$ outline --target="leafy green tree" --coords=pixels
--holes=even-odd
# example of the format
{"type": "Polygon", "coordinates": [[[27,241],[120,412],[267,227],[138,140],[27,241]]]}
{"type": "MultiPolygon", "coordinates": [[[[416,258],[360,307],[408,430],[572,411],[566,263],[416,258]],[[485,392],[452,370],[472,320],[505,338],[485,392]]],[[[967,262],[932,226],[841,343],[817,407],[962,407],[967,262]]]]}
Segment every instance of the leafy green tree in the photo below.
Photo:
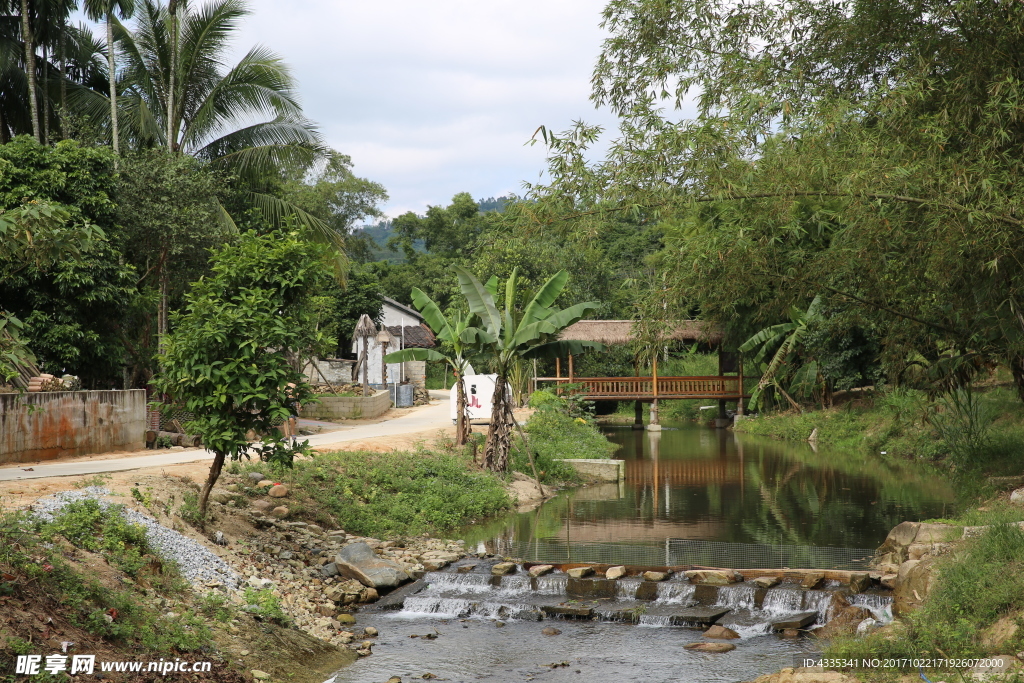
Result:
{"type": "Polygon", "coordinates": [[[383,315],[383,294],[379,281],[372,273],[361,267],[353,266],[349,271],[344,287],[336,282],[328,286],[325,294],[331,298],[330,311],[327,317],[329,324],[333,323],[335,331],[333,351],[338,358],[346,355],[349,349],[357,321],[361,315],[366,314],[372,319],[375,325],[380,325],[383,315]]]}
{"type": "Polygon", "coordinates": [[[200,511],[205,514],[210,493],[227,458],[238,459],[249,451],[246,435],[251,429],[264,436],[289,415],[287,383],[297,384],[291,395],[301,403],[312,395],[292,356],[298,351],[320,343],[315,314],[308,304],[311,294],[319,290],[328,277],[324,248],[302,240],[298,234],[278,232],[262,236],[248,231],[236,244],[223,247],[212,258],[212,275],[195,283],[183,312],[174,314],[174,323],[161,358],[162,373],[154,379],[154,387],[195,415],[191,427],[215,456],[200,498],[200,511]]]}
{"type": "Polygon", "coordinates": [[[530,187],[528,201],[509,209],[530,225],[568,225],[581,232],[618,212],[675,223],[662,263],[670,273],[674,308],[698,310],[707,319],[729,324],[747,316],[759,326],[783,321],[787,308],[820,293],[831,306],[856,307],[880,331],[881,355],[893,378],[910,356],[937,346],[952,350],[965,368],[976,355],[1009,365],[1024,399],[1024,330],[1019,313],[1024,290],[1022,194],[1015,180],[1024,170],[1019,153],[1024,134],[1013,113],[1024,91],[1018,67],[1024,6],[939,0],[867,3],[851,0],[735,3],[724,0],[611,0],[603,15],[610,34],[595,69],[593,98],[620,115],[619,137],[604,160],[589,164],[586,153],[601,131],[584,123],[563,134],[544,136],[551,149],[551,184],[530,187]],[[697,107],[695,120],[676,120],[687,100],[697,107]]]}
{"type": "Polygon", "coordinates": [[[116,191],[117,203],[116,220],[121,230],[123,247],[127,258],[140,273],[139,286],[156,292],[156,326],[145,323],[135,332],[132,353],[137,376],[145,383],[151,375],[151,337],[164,335],[168,330],[168,314],[173,302],[179,302],[187,284],[205,273],[210,249],[233,237],[236,231],[232,222],[225,219],[220,201],[228,192],[226,179],[194,158],[182,155],[170,155],[159,149],[128,154],[122,161],[116,191]]]}
{"type": "Polygon", "coordinates": [[[557,341],[557,333],[598,308],[599,304],[592,302],[579,303],[564,309],[552,308],[565,287],[570,275],[562,270],[546,281],[521,309],[517,306],[521,296],[517,288],[517,270],[513,271],[505,283],[503,309],[498,306],[498,280],[493,276],[484,286],[471,271],[455,265],[461,291],[471,313],[479,319],[480,326],[466,329],[461,336],[472,351],[490,364],[490,370],[497,375],[484,457],[485,466],[500,473],[506,470],[514,420],[508,380],[513,365],[518,359],[543,354],[550,345],[566,343],[557,341]]]}
{"type": "Polygon", "coordinates": [[[468,341],[473,332],[467,333],[474,316],[455,311],[446,316],[435,303],[421,289],[413,288],[411,295],[413,303],[423,315],[438,341],[442,342],[442,350],[419,348],[409,348],[386,355],[384,361],[388,363],[399,363],[411,361],[440,361],[446,363],[451,369],[456,380],[457,406],[456,435],[456,445],[461,446],[467,442],[469,433],[469,425],[466,413],[466,399],[464,379],[469,363],[468,355],[471,347],[468,341]]]}

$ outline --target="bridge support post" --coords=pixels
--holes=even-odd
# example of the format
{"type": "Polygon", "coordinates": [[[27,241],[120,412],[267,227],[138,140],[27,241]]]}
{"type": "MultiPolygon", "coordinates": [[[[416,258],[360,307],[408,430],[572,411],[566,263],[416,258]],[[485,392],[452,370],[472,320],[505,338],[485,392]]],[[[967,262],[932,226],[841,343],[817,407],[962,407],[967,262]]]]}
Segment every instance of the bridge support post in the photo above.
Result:
{"type": "Polygon", "coordinates": [[[634,422],[632,426],[633,430],[644,430],[643,417],[643,404],[639,399],[634,402],[634,422]]]}
{"type": "Polygon", "coordinates": [[[726,400],[722,399],[718,399],[718,415],[715,422],[715,426],[720,429],[728,427],[731,424],[726,412],[726,400]]]}
{"type": "Polygon", "coordinates": [[[651,404],[649,423],[646,428],[649,431],[661,431],[661,426],[659,420],[659,401],[656,397],[651,404]]]}

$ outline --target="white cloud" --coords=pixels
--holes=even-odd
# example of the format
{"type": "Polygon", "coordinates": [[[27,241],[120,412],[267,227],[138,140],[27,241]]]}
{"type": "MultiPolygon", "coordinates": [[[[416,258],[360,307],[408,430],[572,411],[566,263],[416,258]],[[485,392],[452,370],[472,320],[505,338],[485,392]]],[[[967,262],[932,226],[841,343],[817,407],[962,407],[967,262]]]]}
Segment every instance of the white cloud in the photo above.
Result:
{"type": "Polygon", "coordinates": [[[535,180],[544,167],[544,146],[523,146],[540,124],[559,131],[578,119],[610,125],[612,116],[595,110],[588,99],[590,74],[604,36],[598,25],[604,0],[489,0],[381,1],[320,0],[286,3],[252,0],[252,11],[234,45],[239,53],[260,42],[280,54],[294,71],[307,116],[319,123],[330,145],[353,157],[356,173],[384,184],[391,196],[389,215],[447,202],[456,192],[468,191],[478,198],[518,190],[523,180],[535,180]]]}

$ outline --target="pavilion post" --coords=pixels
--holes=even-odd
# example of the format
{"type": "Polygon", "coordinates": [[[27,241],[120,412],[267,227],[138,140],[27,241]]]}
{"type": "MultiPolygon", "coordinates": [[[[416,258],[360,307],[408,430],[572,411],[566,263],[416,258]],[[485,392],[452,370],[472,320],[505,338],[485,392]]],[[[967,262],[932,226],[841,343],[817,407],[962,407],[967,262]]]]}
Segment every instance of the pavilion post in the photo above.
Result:
{"type": "Polygon", "coordinates": [[[569,379],[570,383],[574,382],[574,361],[573,354],[568,354],[568,365],[569,379]]]}
{"type": "Polygon", "coordinates": [[[658,374],[657,370],[658,354],[653,355],[652,370],[652,388],[653,398],[651,407],[649,423],[647,429],[651,431],[660,431],[661,429],[659,418],[659,407],[658,374]]]}

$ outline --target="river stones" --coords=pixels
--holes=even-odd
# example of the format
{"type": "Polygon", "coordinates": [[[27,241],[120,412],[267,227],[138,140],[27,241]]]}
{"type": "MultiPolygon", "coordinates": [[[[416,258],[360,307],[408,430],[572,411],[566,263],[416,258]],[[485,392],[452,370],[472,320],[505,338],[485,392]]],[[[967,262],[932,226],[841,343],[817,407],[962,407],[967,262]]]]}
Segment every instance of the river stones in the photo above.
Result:
{"type": "Polygon", "coordinates": [[[259,680],[270,680],[271,676],[272,675],[261,670],[251,670],[251,673],[254,679],[259,680]]]}
{"type": "Polygon", "coordinates": [[[516,562],[500,562],[491,567],[491,574],[497,576],[503,576],[515,572],[517,568],[516,562]]]}
{"type": "Polygon", "coordinates": [[[537,577],[545,575],[549,573],[554,569],[553,565],[535,565],[530,567],[528,571],[531,577],[537,577]]]}
{"type": "Polygon", "coordinates": [[[758,587],[758,588],[769,589],[777,585],[781,582],[781,578],[772,576],[774,577],[759,577],[752,580],[752,583],[758,587]]]}
{"type": "Polygon", "coordinates": [[[671,572],[649,571],[645,571],[643,575],[644,580],[648,581],[657,582],[665,581],[667,579],[671,576],[671,572]]]}
{"type": "Polygon", "coordinates": [[[269,488],[275,485],[273,481],[269,480],[263,480],[257,483],[257,487],[262,488],[269,488]]]}
{"type": "Polygon", "coordinates": [[[280,519],[286,518],[290,512],[289,508],[285,506],[278,506],[269,511],[271,515],[280,519]]]}
{"type": "Polygon", "coordinates": [[[252,502],[252,507],[262,512],[269,510],[273,506],[270,502],[263,500],[257,500],[252,502]]]}
{"type": "Polygon", "coordinates": [[[366,627],[363,632],[365,637],[376,637],[379,633],[377,629],[373,627],[366,627]]]}
{"type": "Polygon", "coordinates": [[[470,573],[476,568],[477,564],[464,564],[457,567],[457,573],[470,573]]]}
{"type": "Polygon", "coordinates": [[[275,498],[282,498],[288,496],[289,491],[288,487],[282,484],[278,484],[271,487],[268,492],[268,496],[275,498]]]}
{"type": "Polygon", "coordinates": [[[684,648],[693,651],[708,653],[724,653],[736,649],[735,645],[728,643],[714,642],[707,642],[697,641],[699,642],[690,643],[684,646],[684,648]]]}
{"type": "Polygon", "coordinates": [[[557,628],[548,626],[542,629],[541,633],[546,636],[553,636],[561,634],[561,630],[557,628]]]}
{"type": "Polygon", "coordinates": [[[704,633],[704,637],[716,639],[736,639],[740,638],[739,634],[732,629],[719,625],[713,625],[704,633]]]}
{"type": "Polygon", "coordinates": [[[265,480],[267,478],[262,473],[254,472],[250,472],[247,476],[252,484],[257,484],[260,482],[265,480]]]}
{"type": "Polygon", "coordinates": [[[410,580],[411,576],[397,563],[377,556],[369,545],[364,542],[358,542],[344,547],[335,557],[335,564],[339,573],[347,578],[354,579],[366,586],[372,588],[391,588],[396,587],[410,580]]]}
{"type": "Polygon", "coordinates": [[[577,567],[567,570],[566,573],[570,578],[579,579],[594,573],[593,567],[589,566],[584,566],[582,567],[577,567]]]}
{"type": "Polygon", "coordinates": [[[867,589],[871,584],[871,579],[869,573],[865,572],[852,572],[850,575],[849,587],[853,592],[858,593],[867,589]]]}
{"type": "Polygon", "coordinates": [[[683,573],[691,583],[702,585],[726,585],[742,581],[744,577],[734,570],[691,570],[683,573]]]}
{"type": "Polygon", "coordinates": [[[438,571],[448,566],[449,562],[443,559],[431,558],[423,558],[422,562],[424,569],[429,572],[438,571]]]}
{"type": "Polygon", "coordinates": [[[824,572],[807,572],[804,576],[800,584],[801,587],[807,589],[814,589],[820,586],[825,580],[825,576],[824,572]]]}
{"type": "Polygon", "coordinates": [[[232,494],[227,490],[220,488],[214,488],[210,494],[210,500],[214,501],[214,502],[223,504],[228,502],[232,498],[232,494]]]}
{"type": "Polygon", "coordinates": [[[618,579],[626,575],[626,568],[623,566],[614,566],[616,567],[611,567],[605,572],[605,576],[607,579],[614,580],[618,579]]]}

